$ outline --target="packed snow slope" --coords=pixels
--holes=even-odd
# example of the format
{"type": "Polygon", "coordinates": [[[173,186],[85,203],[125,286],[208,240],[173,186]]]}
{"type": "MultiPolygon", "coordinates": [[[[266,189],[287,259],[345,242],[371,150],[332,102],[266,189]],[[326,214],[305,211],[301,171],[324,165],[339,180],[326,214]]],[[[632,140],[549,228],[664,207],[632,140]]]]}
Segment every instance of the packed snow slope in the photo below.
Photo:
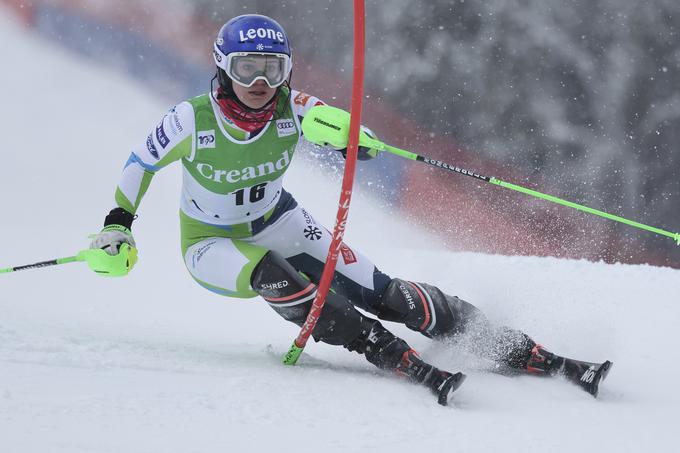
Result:
{"type": "MultiPolygon", "coordinates": [[[[135,229],[141,260],[129,278],[107,279],[93,274],[82,264],[0,275],[0,449],[3,453],[50,452],[183,452],[244,451],[345,452],[480,451],[604,452],[676,451],[680,361],[677,332],[680,315],[680,271],[668,269],[525,257],[488,256],[439,250],[436,243],[358,193],[351,210],[348,242],[368,253],[388,274],[433,283],[481,307],[494,321],[523,329],[554,351],[585,360],[612,360],[615,364],[597,400],[560,379],[503,376],[489,372],[489,366],[449,345],[437,344],[399,326],[391,325],[430,361],[446,369],[465,371],[469,376],[450,407],[440,407],[426,390],[377,372],[362,357],[340,348],[311,343],[297,367],[284,367],[279,360],[299,330],[281,319],[261,300],[229,300],[206,291],[191,281],[180,258],[177,215],[180,178],[176,166],[158,174],[144,202],[135,229]]],[[[142,140],[171,104],[112,71],[94,66],[1,18],[0,87],[2,133],[0,268],[69,255],[88,245],[87,234],[97,232],[111,205],[115,184],[133,142],[142,140]]],[[[305,207],[331,225],[340,186],[301,158],[289,172],[288,187],[305,207]]]]}

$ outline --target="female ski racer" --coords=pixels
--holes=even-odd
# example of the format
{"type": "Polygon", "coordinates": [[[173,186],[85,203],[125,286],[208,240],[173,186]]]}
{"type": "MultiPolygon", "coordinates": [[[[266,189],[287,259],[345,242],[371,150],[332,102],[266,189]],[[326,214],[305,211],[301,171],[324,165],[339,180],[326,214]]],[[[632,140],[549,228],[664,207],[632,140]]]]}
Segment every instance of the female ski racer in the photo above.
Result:
{"type": "MultiPolygon", "coordinates": [[[[196,282],[209,290],[228,297],[245,298],[260,296],[283,318],[301,326],[311,306],[331,239],[330,233],[283,188],[283,179],[302,135],[300,123],[310,108],[323,103],[317,98],[291,88],[289,84],[292,66],[291,51],[286,33],[278,23],[267,16],[248,14],[231,19],[220,29],[214,44],[213,58],[217,66],[217,89],[175,105],[133,150],[125,166],[115,194],[116,207],[106,216],[103,229],[92,241],[91,248],[104,249],[109,255],[117,255],[123,243],[135,248],[131,227],[139,206],[155,172],[174,162],[182,162],[183,184],[180,204],[181,246],[186,267],[196,282]]],[[[312,337],[365,355],[366,359],[381,369],[392,370],[430,388],[444,406],[465,377],[462,373],[450,373],[424,362],[408,344],[388,331],[380,322],[357,311],[355,305],[383,320],[398,322],[435,340],[466,334],[471,338],[476,352],[508,368],[541,375],[564,375],[594,395],[612,363],[599,364],[570,360],[549,352],[520,331],[491,325],[477,308],[461,299],[446,294],[433,285],[387,276],[359,251],[343,244],[332,288],[312,337]]],[[[372,158],[377,151],[360,148],[360,160],[372,158]]]]}

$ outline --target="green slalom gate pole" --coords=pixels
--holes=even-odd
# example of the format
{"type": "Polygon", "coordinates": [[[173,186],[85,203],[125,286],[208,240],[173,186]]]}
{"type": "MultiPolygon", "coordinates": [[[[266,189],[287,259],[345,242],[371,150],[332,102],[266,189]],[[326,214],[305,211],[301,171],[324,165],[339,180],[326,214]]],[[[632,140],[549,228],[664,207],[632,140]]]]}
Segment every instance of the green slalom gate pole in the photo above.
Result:
{"type": "MultiPolygon", "coordinates": [[[[475,172],[434,159],[388,145],[361,132],[359,142],[360,146],[387,152],[411,160],[421,162],[442,169],[467,176],[511,190],[611,220],[673,239],[680,245],[680,233],[671,232],[572,202],[498,179],[494,177],[485,176],[475,172]]],[[[350,116],[348,112],[334,107],[326,106],[317,106],[312,108],[304,118],[302,125],[305,136],[309,141],[321,145],[330,145],[341,150],[347,143],[347,132],[350,116]]]]}

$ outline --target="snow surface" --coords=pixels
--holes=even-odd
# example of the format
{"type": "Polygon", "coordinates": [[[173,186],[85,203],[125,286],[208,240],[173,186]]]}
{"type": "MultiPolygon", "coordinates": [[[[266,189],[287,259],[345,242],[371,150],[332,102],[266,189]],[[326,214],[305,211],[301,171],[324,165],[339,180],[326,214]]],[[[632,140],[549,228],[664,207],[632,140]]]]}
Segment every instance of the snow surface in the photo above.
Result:
{"type": "MultiPolygon", "coordinates": [[[[558,353],[586,360],[612,360],[615,364],[596,401],[564,380],[494,375],[484,363],[446,344],[437,344],[402,327],[389,324],[430,361],[446,369],[466,371],[468,378],[451,407],[441,408],[426,390],[377,372],[363,358],[340,348],[311,343],[297,367],[285,367],[279,362],[298,330],[282,320],[261,300],[239,301],[220,297],[198,287],[184,270],[179,250],[177,215],[180,177],[176,166],[158,174],[143,204],[135,230],[141,260],[131,276],[123,279],[105,279],[76,264],[0,276],[0,452],[152,452],[277,451],[315,452],[484,451],[602,452],[677,451],[678,374],[680,361],[677,334],[680,271],[670,269],[525,257],[487,256],[438,250],[435,240],[400,222],[358,192],[351,210],[348,239],[390,274],[432,283],[479,306],[495,321],[521,328],[558,353]]],[[[0,240],[0,268],[73,254],[88,243],[86,235],[97,231],[111,204],[115,183],[132,144],[143,138],[171,103],[148,95],[144,87],[49,44],[2,17],[0,21],[1,58],[0,93],[4,106],[0,119],[4,138],[0,182],[3,204],[0,240]]],[[[301,158],[290,172],[288,187],[317,217],[332,225],[339,185],[301,158]]]]}

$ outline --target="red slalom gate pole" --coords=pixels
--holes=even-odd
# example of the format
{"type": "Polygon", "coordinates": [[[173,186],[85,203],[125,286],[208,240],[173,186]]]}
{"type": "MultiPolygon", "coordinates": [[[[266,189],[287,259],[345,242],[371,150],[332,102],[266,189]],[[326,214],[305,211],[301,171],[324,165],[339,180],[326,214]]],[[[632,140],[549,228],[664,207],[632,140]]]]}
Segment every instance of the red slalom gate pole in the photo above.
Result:
{"type": "Polygon", "coordinates": [[[285,365],[294,365],[300,356],[322,312],[328,292],[332,282],[347,222],[352,193],[358,152],[363,93],[365,44],[365,15],[364,0],[354,0],[354,36],[353,77],[349,139],[341,192],[333,235],[325,265],[312,306],[298,336],[283,359],[285,365]]]}

